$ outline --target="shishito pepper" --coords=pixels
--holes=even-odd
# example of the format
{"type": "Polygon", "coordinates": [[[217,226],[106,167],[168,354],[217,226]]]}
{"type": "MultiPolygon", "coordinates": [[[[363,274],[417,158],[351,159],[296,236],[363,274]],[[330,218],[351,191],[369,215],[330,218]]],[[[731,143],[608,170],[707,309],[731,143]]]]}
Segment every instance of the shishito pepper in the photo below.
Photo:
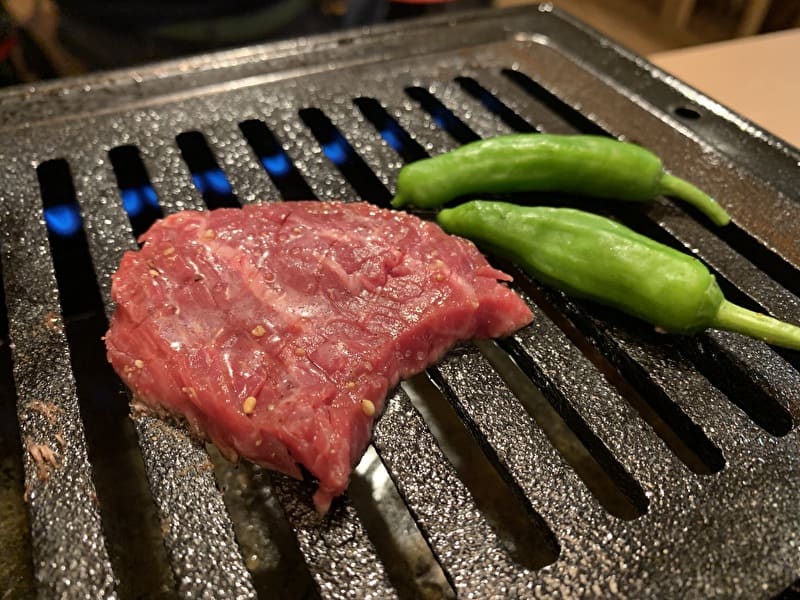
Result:
{"type": "Polygon", "coordinates": [[[612,306],[667,331],[677,333],[695,333],[710,327],[746,334],[774,345],[800,350],[800,328],[736,305],[726,300],[713,275],[699,260],[639,234],[616,222],[590,213],[567,208],[527,207],[501,202],[473,201],[439,212],[437,220],[446,231],[472,239],[479,245],[517,263],[538,280],[571,294],[612,306]]]}
{"type": "Polygon", "coordinates": [[[467,144],[453,151],[407,165],[399,173],[396,194],[391,204],[396,208],[412,205],[422,208],[437,208],[460,196],[477,194],[546,191],[570,193],[629,201],[647,202],[662,194],[676,197],[694,206],[718,225],[726,225],[730,220],[728,214],[709,196],[688,182],[666,172],[658,156],[639,146],[599,136],[579,135],[517,134],[491,138],[467,144]]]}

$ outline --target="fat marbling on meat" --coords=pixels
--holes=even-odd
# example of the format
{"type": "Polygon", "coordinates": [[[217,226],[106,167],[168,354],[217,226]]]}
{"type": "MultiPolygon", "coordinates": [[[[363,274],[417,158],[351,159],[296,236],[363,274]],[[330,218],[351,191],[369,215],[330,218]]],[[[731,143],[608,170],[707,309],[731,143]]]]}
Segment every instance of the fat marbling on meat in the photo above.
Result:
{"type": "Polygon", "coordinates": [[[326,512],[332,499],[345,490],[353,466],[363,453],[388,391],[401,379],[420,372],[461,340],[505,336],[531,321],[531,311],[516,294],[500,282],[511,278],[490,266],[472,242],[445,234],[437,225],[402,212],[379,209],[369,204],[307,201],[270,203],[208,212],[183,211],[155,223],[141,238],[142,249],[125,253],[111,285],[116,307],[106,339],[109,361],[134,393],[135,401],[155,414],[167,414],[183,419],[194,433],[211,441],[230,459],[240,456],[299,479],[301,465],[320,482],[314,498],[318,511],[326,512]]]}

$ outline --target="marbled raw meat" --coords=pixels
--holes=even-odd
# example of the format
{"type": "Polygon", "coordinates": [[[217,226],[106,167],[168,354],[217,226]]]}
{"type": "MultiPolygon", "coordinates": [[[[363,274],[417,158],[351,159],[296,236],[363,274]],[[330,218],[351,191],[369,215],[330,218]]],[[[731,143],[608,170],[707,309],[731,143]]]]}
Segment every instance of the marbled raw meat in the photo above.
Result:
{"type": "Polygon", "coordinates": [[[136,403],[153,413],[180,417],[198,435],[210,440],[230,459],[240,456],[294,477],[301,477],[300,464],[320,482],[313,501],[322,513],[345,488],[352,468],[363,452],[388,391],[401,379],[420,372],[461,340],[505,336],[531,321],[531,311],[517,295],[500,282],[511,278],[490,266],[471,241],[445,234],[437,225],[402,212],[383,210],[367,204],[310,201],[270,203],[208,212],[184,211],[157,222],[141,237],[142,249],[125,253],[113,280],[112,294],[116,307],[106,339],[109,361],[134,393],[136,403]]]}

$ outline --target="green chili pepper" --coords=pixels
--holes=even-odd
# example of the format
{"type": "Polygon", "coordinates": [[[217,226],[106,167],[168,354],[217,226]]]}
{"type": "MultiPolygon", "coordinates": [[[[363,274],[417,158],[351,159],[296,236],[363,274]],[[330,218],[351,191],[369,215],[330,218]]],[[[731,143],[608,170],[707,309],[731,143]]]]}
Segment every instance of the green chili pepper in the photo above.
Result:
{"type": "Polygon", "coordinates": [[[654,154],[639,146],[599,136],[577,135],[519,134],[492,138],[467,144],[453,151],[407,165],[399,173],[396,194],[391,204],[396,208],[412,205],[422,208],[436,208],[460,196],[474,194],[544,191],[573,193],[597,197],[644,202],[663,194],[676,197],[694,206],[718,225],[726,225],[730,220],[728,214],[709,196],[691,184],[664,171],[661,160],[654,154]]]}
{"type": "Polygon", "coordinates": [[[538,280],[571,294],[609,305],[649,322],[666,331],[677,333],[694,333],[710,327],[746,334],[774,345],[800,350],[800,328],[738,306],[726,300],[714,277],[700,261],[641,235],[611,220],[592,214],[568,208],[528,207],[499,202],[473,201],[439,212],[438,222],[446,231],[472,239],[479,245],[517,263],[538,280]]]}

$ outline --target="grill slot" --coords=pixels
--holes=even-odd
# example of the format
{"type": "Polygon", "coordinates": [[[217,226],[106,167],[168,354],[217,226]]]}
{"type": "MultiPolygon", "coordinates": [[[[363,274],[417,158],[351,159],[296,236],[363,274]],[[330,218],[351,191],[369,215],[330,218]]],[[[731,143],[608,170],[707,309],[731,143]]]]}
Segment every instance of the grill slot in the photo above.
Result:
{"type": "MultiPolygon", "coordinates": [[[[699,427],[689,419],[658,385],[651,380],[648,372],[640,367],[615,345],[613,336],[605,332],[605,321],[594,318],[563,294],[555,292],[546,292],[520,272],[517,281],[543,311],[603,374],[606,378],[684,463],[697,474],[708,474],[720,471],[725,464],[721,451],[713,444],[699,427]],[[576,328],[573,323],[579,323],[580,329],[576,328]]],[[[600,310],[606,321],[626,320],[609,310],[594,306],[595,311],[600,310]]]]}
{"type": "Polygon", "coordinates": [[[486,109],[494,114],[498,117],[510,128],[516,131],[524,133],[532,133],[538,131],[529,123],[523,119],[499,98],[483,86],[474,78],[459,76],[454,79],[461,87],[466,92],[481,103],[486,109]]]}
{"type": "MultiPolygon", "coordinates": [[[[643,389],[652,395],[651,403],[658,404],[665,399],[669,399],[668,411],[675,405],[684,414],[682,407],[691,404],[698,394],[702,393],[704,397],[712,395],[709,384],[667,343],[657,339],[652,335],[632,333],[629,323],[625,325],[618,324],[625,319],[607,315],[603,320],[591,318],[584,309],[561,295],[552,294],[550,298],[555,298],[592,336],[609,357],[634,381],[639,382],[643,389]]],[[[691,431],[697,426],[692,421],[684,422],[683,426],[685,439],[694,437],[700,444],[697,448],[706,463],[714,472],[724,467],[724,460],[718,445],[714,445],[702,432],[691,431]]],[[[713,435],[714,424],[700,421],[701,425],[713,435]]]]}
{"type": "Polygon", "coordinates": [[[134,146],[127,145],[113,148],[108,153],[116,177],[122,203],[130,221],[133,233],[136,238],[147,230],[155,220],[163,217],[157,194],[151,183],[138,149],[134,146]]]}
{"type": "Polygon", "coordinates": [[[419,103],[420,107],[428,113],[436,124],[448,133],[453,139],[462,144],[471,142],[480,139],[478,135],[471,129],[434,95],[430,91],[418,86],[406,88],[405,92],[408,96],[419,103]]]}
{"type": "Polygon", "coordinates": [[[798,373],[764,344],[727,333],[713,331],[697,338],[681,341],[679,346],[698,368],[717,388],[721,390],[759,426],[774,436],[783,436],[790,432],[794,423],[792,406],[796,415],[796,386],[798,382],[798,373]],[[791,403],[785,406],[784,401],[791,403]]]}
{"type": "Polygon", "coordinates": [[[88,253],[80,209],[77,203],[71,175],[67,162],[61,158],[44,162],[37,167],[37,171],[45,219],[48,226],[48,237],[56,268],[56,272],[63,314],[67,317],[86,314],[102,307],[102,302],[97,291],[94,275],[88,253]],[[82,268],[72,269],[73,264],[81,265],[82,268]]]}
{"type": "Polygon", "coordinates": [[[362,196],[362,199],[378,204],[388,204],[394,188],[394,181],[396,173],[402,163],[398,158],[395,152],[389,149],[380,137],[376,134],[362,113],[352,101],[339,104],[331,99],[327,114],[331,120],[357,153],[361,153],[369,158],[369,163],[361,156],[365,168],[374,178],[375,191],[379,197],[362,196]]]}
{"type": "Polygon", "coordinates": [[[258,467],[246,462],[241,462],[234,466],[219,454],[214,447],[209,447],[209,454],[214,466],[218,484],[224,492],[225,505],[232,517],[237,540],[259,597],[294,598],[316,597],[315,586],[302,554],[273,490],[269,474],[258,467]]]}
{"type": "MultiPolygon", "coordinates": [[[[141,416],[133,420],[149,485],[157,511],[158,525],[178,592],[189,597],[210,585],[228,595],[245,598],[254,596],[252,585],[234,540],[231,524],[213,477],[213,467],[201,444],[189,439],[185,433],[157,419],[141,416]]],[[[107,316],[111,313],[110,288],[111,274],[117,269],[123,251],[136,248],[125,213],[117,197],[115,177],[102,158],[94,156],[89,169],[76,177],[75,186],[86,224],[88,247],[98,276],[107,316]]],[[[171,213],[176,209],[169,196],[163,196],[162,203],[165,213],[171,213]]]]}
{"type": "Polygon", "coordinates": [[[307,183],[278,141],[263,121],[256,119],[240,122],[239,127],[262,165],[269,175],[284,200],[294,200],[313,199],[314,195],[307,183]]]}
{"type": "Polygon", "coordinates": [[[795,295],[800,297],[800,271],[797,265],[793,265],[778,253],[773,251],[750,236],[739,226],[733,223],[733,227],[722,230],[718,234],[721,239],[738,253],[747,257],[757,268],[756,272],[765,274],[795,295]]]}
{"type": "MultiPolygon", "coordinates": [[[[526,374],[544,394],[546,398],[576,437],[628,502],[618,502],[618,507],[606,503],[606,508],[616,516],[630,520],[646,513],[648,501],[640,486],[610,452],[607,446],[591,429],[580,413],[573,405],[574,397],[583,391],[558,380],[553,363],[530,352],[530,340],[526,349],[524,341],[517,340],[503,341],[502,346],[514,359],[526,374]]],[[[613,497],[611,493],[604,494],[613,497]]]]}
{"type": "Polygon", "coordinates": [[[322,200],[339,200],[353,197],[357,195],[353,188],[338,172],[324,155],[320,146],[309,130],[297,117],[297,112],[292,109],[282,109],[265,116],[265,123],[280,125],[271,128],[276,137],[289,156],[293,163],[306,180],[313,193],[313,197],[322,200]]]}
{"type": "Polygon", "coordinates": [[[407,163],[424,158],[428,156],[424,149],[406,132],[395,118],[391,116],[381,104],[373,98],[360,97],[353,100],[364,116],[376,129],[387,144],[402,157],[403,161],[407,163]]]}
{"type": "Polygon", "coordinates": [[[553,534],[539,516],[535,515],[514,484],[509,487],[484,454],[485,449],[477,446],[474,439],[447,399],[428,377],[420,375],[405,382],[403,386],[414,406],[429,426],[438,446],[453,465],[461,481],[466,485],[478,508],[486,517],[507,552],[514,561],[532,570],[538,569],[554,562],[558,554],[557,543],[553,534]]]}
{"type": "Polygon", "coordinates": [[[128,399],[121,384],[105,358],[105,349],[101,339],[108,327],[99,293],[68,165],[64,160],[44,162],[37,167],[45,213],[55,207],[69,207],[74,209],[79,229],[67,237],[51,226],[49,239],[64,318],[64,332],[70,352],[72,366],[93,474],[106,542],[114,570],[119,579],[119,593],[136,596],[158,593],[174,586],[166,562],[158,524],[140,458],[135,449],[135,433],[128,417],[128,399]]]}
{"type": "Polygon", "coordinates": [[[243,204],[262,200],[266,198],[276,198],[279,194],[267,174],[254,158],[252,150],[236,124],[228,122],[216,122],[203,128],[208,137],[213,154],[219,156],[226,176],[229,181],[237,201],[243,204]]]}
{"type": "MultiPolygon", "coordinates": [[[[572,129],[586,134],[608,136],[608,132],[601,126],[585,115],[581,111],[576,109],[538,83],[525,73],[515,69],[504,68],[501,73],[537,100],[552,114],[572,129]]],[[[543,131],[558,131],[554,126],[541,129],[543,131]]]]}
{"type": "Polygon", "coordinates": [[[192,181],[202,196],[208,208],[212,209],[222,207],[238,207],[240,204],[226,175],[220,167],[203,134],[196,131],[180,133],[176,139],[182,155],[192,174],[192,181]]]}
{"type": "Polygon", "coordinates": [[[510,590],[524,588],[528,570],[514,565],[491,528],[475,505],[466,488],[442,453],[408,396],[400,389],[391,397],[375,430],[374,444],[416,520],[453,587],[460,594],[485,595],[499,583],[510,590]],[[489,570],[495,583],[489,583],[489,570]]]}
{"type": "Polygon", "coordinates": [[[419,529],[403,499],[392,482],[389,474],[374,448],[370,446],[357,468],[348,490],[348,494],[357,510],[359,517],[364,523],[391,582],[400,598],[453,598],[455,594],[419,529]]]}
{"type": "Polygon", "coordinates": [[[337,168],[353,187],[361,198],[383,207],[388,206],[390,196],[386,188],[364,162],[348,141],[325,114],[321,110],[314,108],[307,108],[300,111],[300,117],[313,134],[326,156],[337,168]]]}
{"type": "Polygon", "coordinates": [[[277,474],[272,478],[275,492],[292,527],[307,564],[320,591],[325,595],[333,597],[345,597],[345,590],[362,598],[395,598],[396,594],[390,584],[383,565],[380,561],[350,501],[345,496],[335,502],[326,518],[321,520],[314,510],[311,500],[312,487],[277,474]]]}
{"type": "MultiPolygon", "coordinates": [[[[429,373],[492,466],[518,500],[527,525],[539,533],[547,558],[522,565],[508,555],[481,502],[476,503],[428,429],[438,422],[402,387],[394,393],[350,492],[323,522],[310,509],[311,482],[298,482],[246,465],[236,469],[162,422],[140,416],[134,422],[175,588],[189,598],[205,591],[230,598],[269,594],[289,583],[292,595],[377,598],[432,593],[541,595],[752,596],[776,592],[796,577],[798,457],[796,434],[776,438],[760,429],[719,390],[736,399],[756,391],[776,406],[757,417],[773,434],[788,432],[797,403],[797,357],[736,336],[713,333],[688,340],[651,337],[640,325],[584,303],[572,305],[557,294],[538,291],[537,322],[504,344],[548,396],[547,409],[559,408],[623,489],[639,518],[621,520],[597,501],[556,442],[555,448],[524,406],[539,391],[502,350],[486,342],[456,351],[429,373]],[[408,545],[393,549],[383,537],[399,513],[408,545]],[[689,448],[679,451],[653,433],[662,419],[689,448]],[[431,576],[410,580],[416,545],[431,576]],[[376,503],[371,497],[388,493],[395,509],[376,503]],[[407,565],[386,567],[394,553],[407,565]]],[[[770,168],[750,172],[673,120],[670,107],[696,105],[606,44],[548,11],[517,11],[512,25],[506,17],[445,19],[411,34],[419,45],[389,29],[372,32],[363,40],[305,54],[287,44],[276,58],[261,50],[226,54],[225,66],[199,60],[193,68],[164,65],[134,86],[117,75],[99,88],[124,90],[124,101],[93,112],[98,94],[67,95],[55,113],[41,98],[32,104],[32,120],[58,114],[68,105],[80,108],[39,127],[16,128],[6,109],[18,100],[0,96],[1,157],[11,170],[9,190],[0,195],[2,249],[22,441],[32,436],[53,443],[54,431],[30,405],[38,397],[58,403],[71,466],[68,481],[58,469],[47,486],[30,478],[37,471],[26,453],[34,563],[45,596],[59,593],[54,568],[65,566],[86,596],[114,594],[113,563],[124,596],[129,576],[118,564],[113,536],[104,533],[91,489],[71,373],[85,370],[63,336],[41,205],[30,164],[69,156],[88,247],[106,314],[110,314],[109,281],[123,251],[136,247],[120,194],[144,184],[141,175],[129,184],[104,149],[126,147],[139,155],[165,213],[204,206],[191,175],[200,176],[209,207],[236,199],[242,203],[280,197],[388,201],[399,165],[472,139],[535,126],[547,131],[608,131],[638,139],[663,155],[669,167],[726,200],[742,233],[720,235],[694,214],[664,201],[643,209],[613,205],[611,213],[696,252],[729,282],[729,289],[789,320],[797,320],[793,268],[799,261],[785,240],[795,239],[789,204],[766,184],[770,168]],[[45,525],[69,515],[90,550],[45,525]],[[322,148],[332,142],[346,160],[335,166],[322,148]],[[541,32],[559,43],[513,34],[516,30],[541,32]],[[38,364],[54,365],[51,380],[38,377],[38,364]],[[781,216],[775,234],[762,213],[781,216]],[[627,82],[622,94],[608,85],[616,80],[627,82]],[[99,576],[83,578],[88,564],[99,576]],[[784,261],[760,271],[775,256],[784,261]],[[463,38],[483,45],[463,48],[463,38]],[[686,158],[713,156],[707,163],[686,158]]],[[[724,121],[704,106],[698,128],[724,121]]],[[[760,143],[739,130],[740,146],[760,143]]],[[[759,157],[783,152],[763,146],[759,157]]]]}

